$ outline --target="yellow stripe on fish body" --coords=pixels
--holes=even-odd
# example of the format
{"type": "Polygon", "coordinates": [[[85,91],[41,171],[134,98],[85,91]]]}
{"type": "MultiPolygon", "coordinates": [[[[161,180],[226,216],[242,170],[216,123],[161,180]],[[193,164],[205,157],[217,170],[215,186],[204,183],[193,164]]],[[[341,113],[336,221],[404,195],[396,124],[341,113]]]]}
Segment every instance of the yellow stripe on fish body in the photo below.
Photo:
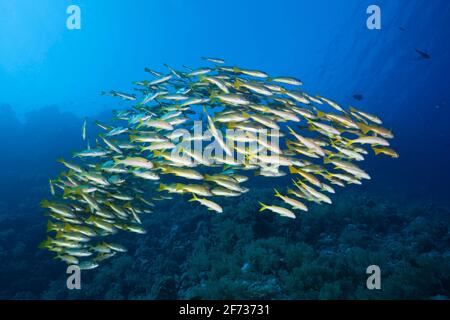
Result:
{"type": "Polygon", "coordinates": [[[354,108],[355,107],[351,107],[349,108],[351,112],[356,113],[373,122],[377,124],[382,124],[382,122],[377,116],[364,112],[361,111],[354,108]]]}
{"type": "Polygon", "coordinates": [[[290,218],[295,219],[296,217],[294,213],[288,209],[282,207],[270,205],[265,205],[264,203],[260,202],[261,208],[259,211],[261,212],[265,210],[269,210],[278,214],[281,216],[290,218]]]}
{"type": "Polygon", "coordinates": [[[193,193],[202,196],[207,197],[212,196],[212,194],[209,190],[208,188],[203,185],[194,184],[190,184],[184,185],[186,184],[177,183],[176,185],[176,189],[178,190],[182,190],[186,192],[193,193]]]}
{"type": "Polygon", "coordinates": [[[382,137],[387,139],[391,139],[394,137],[393,133],[389,130],[380,126],[372,125],[367,125],[363,123],[358,123],[359,127],[364,134],[366,134],[370,131],[371,131],[378,135],[382,136],[382,137]]]}
{"type": "Polygon", "coordinates": [[[322,183],[313,175],[300,169],[290,166],[289,169],[290,173],[293,174],[299,174],[309,182],[314,185],[320,188],[322,188],[322,183]]]}
{"type": "Polygon", "coordinates": [[[399,158],[399,154],[394,150],[390,148],[383,147],[379,148],[373,147],[373,150],[376,155],[383,154],[387,155],[393,158],[399,158]]]}
{"type": "Polygon", "coordinates": [[[277,189],[273,189],[275,190],[275,196],[279,197],[280,198],[286,203],[290,205],[294,209],[296,209],[304,211],[308,211],[308,209],[306,205],[305,205],[301,202],[292,198],[285,196],[279,193],[277,189]]]}
{"type": "Polygon", "coordinates": [[[215,212],[222,213],[223,211],[223,210],[221,206],[216,203],[212,201],[207,199],[199,198],[193,192],[193,198],[188,201],[196,201],[209,209],[207,210],[217,211],[215,212]]]}

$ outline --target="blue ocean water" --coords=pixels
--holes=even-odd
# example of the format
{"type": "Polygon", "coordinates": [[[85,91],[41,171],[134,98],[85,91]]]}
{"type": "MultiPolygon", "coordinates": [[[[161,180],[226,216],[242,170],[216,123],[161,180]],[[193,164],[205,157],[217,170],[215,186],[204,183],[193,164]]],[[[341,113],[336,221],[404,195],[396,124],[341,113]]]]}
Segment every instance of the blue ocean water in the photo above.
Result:
{"type": "Polygon", "coordinates": [[[157,1],[102,1],[0,0],[0,146],[0,261],[0,299],[83,298],[171,298],[263,298],[267,299],[386,298],[390,299],[450,297],[450,265],[449,198],[450,96],[448,76],[450,72],[450,4],[447,0],[387,1],[346,0],[240,1],[173,0],[157,1]],[[142,237],[124,236],[132,251],[83,277],[84,289],[76,292],[65,288],[65,266],[37,248],[45,233],[46,220],[38,202],[48,195],[48,179],[57,175],[62,167],[54,160],[85,147],[80,135],[83,119],[110,119],[112,110],[126,108],[127,103],[99,95],[102,90],[131,90],[131,82],[145,78],[144,66],[161,71],[165,62],[175,68],[202,66],[201,56],[217,56],[234,65],[263,70],[271,74],[291,75],[302,79],[306,91],[333,98],[343,105],[351,105],[380,116],[395,135],[393,146],[401,158],[370,157],[363,166],[373,176],[370,182],[343,190],[336,195],[330,208],[318,207],[307,217],[292,223],[271,217],[258,217],[255,210],[258,199],[269,197],[270,185],[254,182],[251,193],[246,198],[226,202],[229,212],[222,217],[215,217],[181,201],[161,206],[161,210],[145,223],[151,232],[142,237]],[[378,263],[386,276],[384,292],[365,290],[365,266],[378,263]],[[381,30],[369,30],[366,25],[368,5],[377,4],[381,10],[381,30]],[[68,30],[66,8],[73,4],[81,8],[81,30],[68,30]],[[422,58],[417,50],[429,54],[429,59],[422,58]]]}

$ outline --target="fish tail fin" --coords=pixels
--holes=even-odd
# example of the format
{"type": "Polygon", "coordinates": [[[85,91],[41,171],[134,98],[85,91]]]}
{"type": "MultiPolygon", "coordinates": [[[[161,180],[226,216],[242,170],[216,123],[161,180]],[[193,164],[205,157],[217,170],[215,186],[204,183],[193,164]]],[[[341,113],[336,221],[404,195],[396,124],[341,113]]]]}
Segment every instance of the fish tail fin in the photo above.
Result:
{"type": "MultiPolygon", "coordinates": [[[[330,142],[332,146],[332,147],[336,148],[337,144],[339,141],[340,140],[335,139],[333,140],[330,141],[330,142]]],[[[345,141],[348,141],[346,140],[345,139],[344,137],[344,140],[345,141]]]]}
{"type": "Polygon", "coordinates": [[[146,151],[146,147],[144,146],[140,146],[138,147],[140,151],[140,153],[142,153],[146,151]]]}
{"type": "Polygon", "coordinates": [[[57,162],[60,163],[64,163],[65,162],[64,158],[60,157],[62,158],[57,159],[57,162]]]}
{"type": "Polygon", "coordinates": [[[274,189],[276,198],[277,197],[282,197],[281,193],[275,188],[274,189]]]}
{"type": "Polygon", "coordinates": [[[63,197],[65,198],[69,195],[70,195],[71,192],[69,188],[65,187],[63,193],[63,197]]]}
{"type": "Polygon", "coordinates": [[[47,226],[47,230],[46,230],[47,232],[56,231],[57,229],[56,230],[56,225],[50,221],[48,221],[47,226]]]}
{"type": "Polygon", "coordinates": [[[49,243],[50,242],[48,242],[45,240],[41,242],[38,246],[39,249],[46,249],[48,247],[49,243]]]}
{"type": "Polygon", "coordinates": [[[364,134],[366,134],[370,131],[370,127],[362,123],[358,124],[359,127],[364,134]]]}
{"type": "Polygon", "coordinates": [[[299,181],[301,180],[295,181],[293,178],[292,180],[293,184],[298,188],[300,188],[298,181],[299,181]]]}
{"type": "Polygon", "coordinates": [[[198,197],[194,194],[196,193],[192,193],[193,198],[192,198],[189,200],[187,201],[191,202],[199,200],[198,199],[198,197]]]}
{"type": "Polygon", "coordinates": [[[258,203],[261,205],[261,209],[260,207],[259,212],[261,212],[267,209],[268,209],[269,206],[264,204],[265,203],[260,202],[258,203]]]}
{"type": "Polygon", "coordinates": [[[141,120],[140,118],[139,123],[136,127],[136,129],[138,129],[142,127],[144,123],[142,119],[141,120]]]}
{"type": "Polygon", "coordinates": [[[81,156],[77,153],[79,152],[72,152],[72,157],[74,158],[79,157],[81,156]]]}
{"type": "Polygon", "coordinates": [[[305,186],[305,183],[300,179],[299,178],[296,182],[297,187],[298,185],[303,186],[305,186]]]}
{"type": "MultiPolygon", "coordinates": [[[[342,137],[341,137],[343,142],[345,142],[345,146],[348,147],[352,145],[354,141],[348,138],[342,137]]],[[[363,136],[358,134],[357,133],[358,137],[362,137],[363,136]]]]}
{"type": "Polygon", "coordinates": [[[289,171],[292,175],[293,174],[299,173],[299,170],[292,166],[289,166],[289,171]]]}
{"type": "Polygon", "coordinates": [[[295,193],[291,188],[287,188],[287,193],[290,194],[295,194],[295,193]]]}
{"type": "Polygon", "coordinates": [[[329,172],[327,172],[322,176],[325,178],[329,180],[333,178],[333,174],[329,172]]]}
{"type": "Polygon", "coordinates": [[[232,166],[227,164],[225,164],[222,169],[224,170],[222,171],[226,171],[233,168],[232,167],[232,166]]]}
{"type": "Polygon", "coordinates": [[[170,173],[172,172],[169,167],[165,166],[164,166],[161,164],[159,164],[155,163],[154,166],[155,169],[159,169],[163,172],[166,173],[170,173]]]}
{"type": "Polygon", "coordinates": [[[380,148],[372,147],[373,151],[374,151],[375,155],[380,155],[378,154],[382,153],[382,149],[380,148]]]}
{"type": "Polygon", "coordinates": [[[317,116],[318,118],[322,118],[326,116],[327,115],[323,112],[319,110],[317,112],[317,116]]]}
{"type": "Polygon", "coordinates": [[[357,111],[354,107],[350,106],[349,108],[350,112],[357,112],[357,111]]]}
{"type": "Polygon", "coordinates": [[[162,155],[162,152],[157,150],[154,150],[153,153],[154,156],[157,157],[162,155]]]}
{"type": "Polygon", "coordinates": [[[49,205],[49,201],[45,199],[44,199],[40,202],[40,206],[44,208],[47,208],[49,205]]]}
{"type": "Polygon", "coordinates": [[[162,183],[161,182],[156,190],[158,191],[162,191],[166,190],[166,186],[162,183]]]}
{"type": "Polygon", "coordinates": [[[75,193],[75,194],[80,196],[84,195],[84,194],[81,188],[77,188],[75,189],[71,192],[75,193]]]}
{"type": "Polygon", "coordinates": [[[243,82],[238,79],[236,79],[233,85],[233,87],[237,90],[240,88],[243,83],[243,82]]]}
{"type": "Polygon", "coordinates": [[[51,243],[52,239],[48,236],[46,240],[42,241],[38,246],[38,248],[43,249],[48,248],[51,243]]]}

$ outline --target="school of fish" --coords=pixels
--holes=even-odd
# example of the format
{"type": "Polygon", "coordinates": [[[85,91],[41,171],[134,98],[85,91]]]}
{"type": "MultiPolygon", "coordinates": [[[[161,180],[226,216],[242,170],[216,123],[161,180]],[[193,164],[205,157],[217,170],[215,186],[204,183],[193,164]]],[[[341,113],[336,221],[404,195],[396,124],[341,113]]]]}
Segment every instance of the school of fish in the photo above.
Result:
{"type": "MultiPolygon", "coordinates": [[[[368,154],[368,146],[375,153],[397,158],[398,153],[389,147],[394,134],[382,126],[382,121],[375,115],[353,108],[344,108],[334,101],[318,95],[310,95],[302,89],[302,81],[292,77],[273,77],[262,71],[226,66],[223,59],[203,57],[206,67],[194,69],[183,66],[183,70],[177,70],[167,65],[164,73],[145,68],[149,79],[133,83],[135,92],[127,93],[112,91],[103,94],[120,98],[132,104],[128,109],[117,111],[110,124],[95,122],[101,132],[95,139],[96,145],[75,153],[72,160],[58,160],[66,168],[57,178],[50,180],[51,200],[43,200],[41,204],[49,218],[47,229],[48,236],[39,246],[55,253],[57,258],[71,265],[76,264],[83,270],[97,268],[102,261],[128,250],[121,245],[107,240],[110,236],[122,231],[145,234],[141,219],[142,215],[151,214],[157,201],[171,199],[173,195],[187,194],[195,202],[218,214],[224,211],[217,201],[220,197],[237,197],[248,191],[244,184],[252,174],[270,177],[290,176],[293,184],[282,190],[275,190],[273,203],[261,203],[260,211],[268,210],[283,217],[292,218],[308,211],[308,203],[332,204],[330,195],[335,193],[335,188],[351,184],[360,184],[371,176],[355,163],[363,161],[368,154]],[[203,125],[205,129],[195,135],[195,130],[203,125]],[[210,142],[207,148],[203,148],[203,142],[210,142]]],[[[82,129],[82,138],[88,141],[87,129],[88,124],[85,119],[82,129]]]]}

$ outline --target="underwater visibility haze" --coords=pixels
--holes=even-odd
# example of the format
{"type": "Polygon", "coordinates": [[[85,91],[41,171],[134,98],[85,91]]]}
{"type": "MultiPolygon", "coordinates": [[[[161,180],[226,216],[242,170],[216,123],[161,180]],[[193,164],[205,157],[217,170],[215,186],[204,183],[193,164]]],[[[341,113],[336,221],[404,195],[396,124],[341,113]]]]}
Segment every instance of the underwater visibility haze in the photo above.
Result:
{"type": "Polygon", "coordinates": [[[133,1],[0,1],[0,56],[0,123],[2,144],[0,198],[0,299],[450,299],[449,150],[450,144],[448,75],[450,71],[450,4],[446,1],[367,1],[363,0],[277,1],[133,1]],[[81,271],[81,289],[68,289],[66,268],[75,264],[81,271]],[[378,280],[371,283],[373,269],[378,280]]]}

